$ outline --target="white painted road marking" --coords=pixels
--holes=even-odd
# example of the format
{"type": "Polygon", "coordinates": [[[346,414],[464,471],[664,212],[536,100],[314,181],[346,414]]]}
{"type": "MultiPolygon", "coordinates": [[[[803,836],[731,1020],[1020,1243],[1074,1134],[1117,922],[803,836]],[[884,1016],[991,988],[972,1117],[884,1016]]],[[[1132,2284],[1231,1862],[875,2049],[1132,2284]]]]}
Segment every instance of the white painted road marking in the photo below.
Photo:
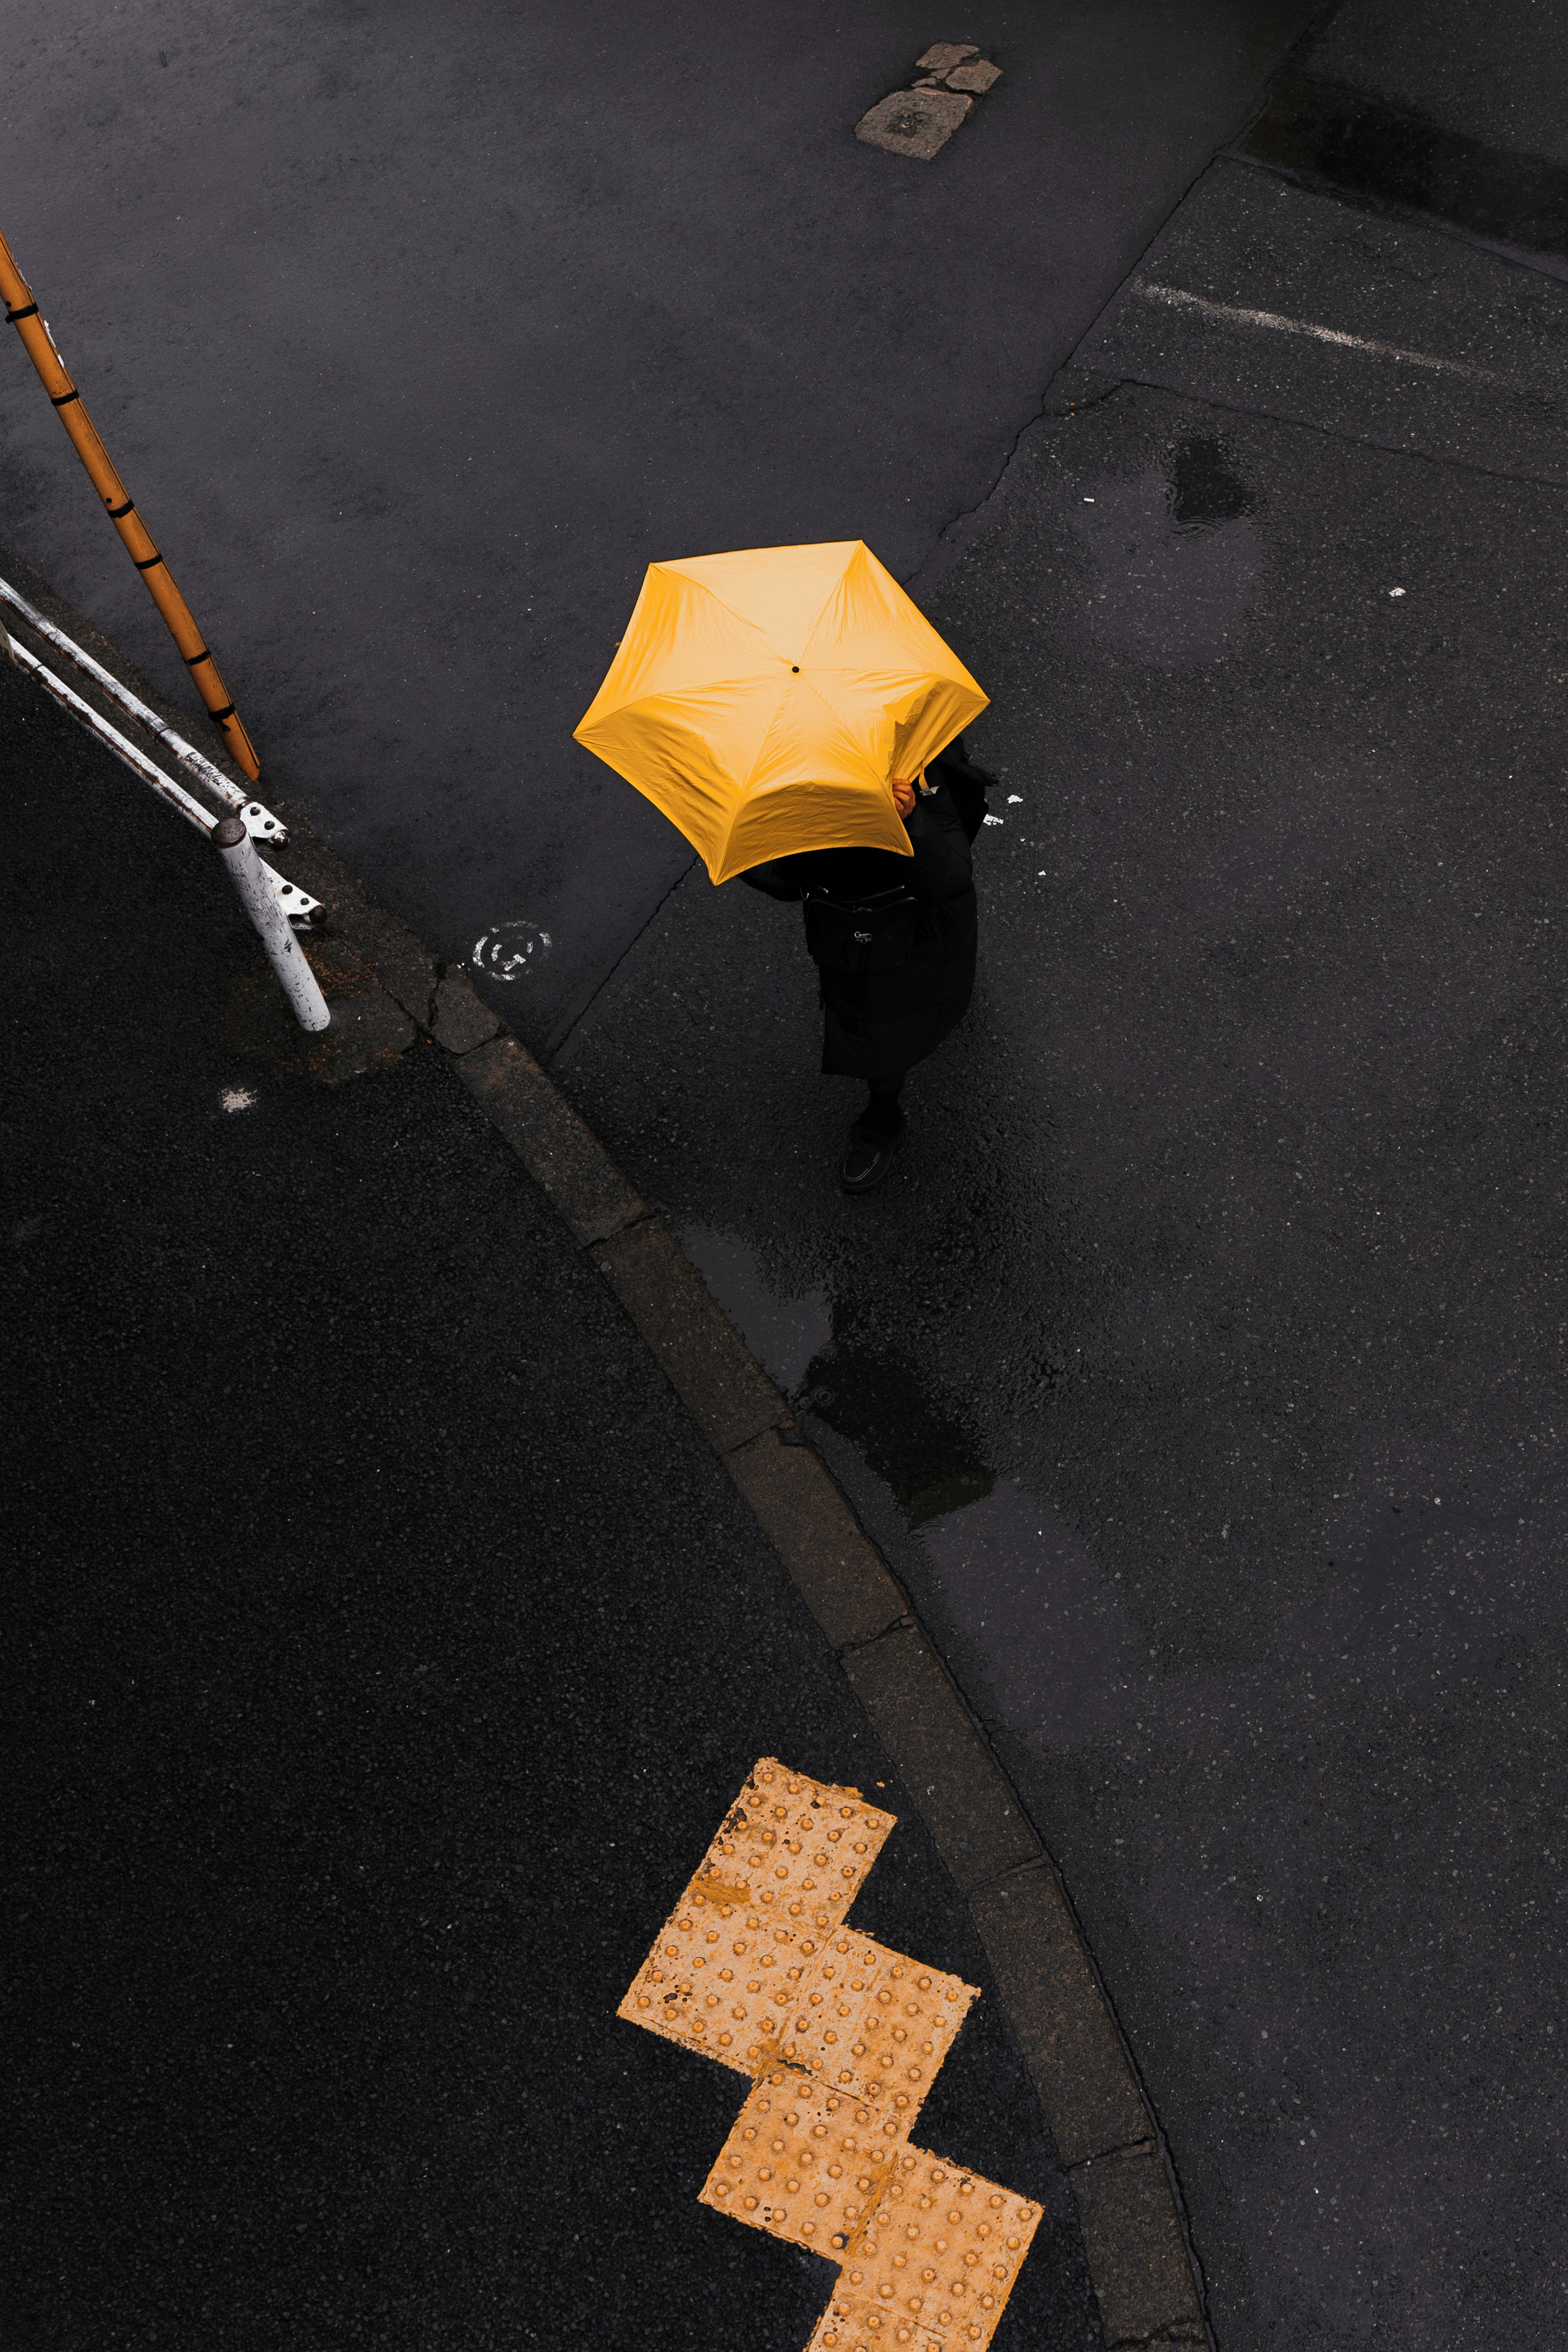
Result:
{"type": "Polygon", "coordinates": [[[1460,362],[1413,351],[1281,314],[1218,302],[1176,288],[1139,280],[1131,290],[1147,299],[1190,310],[1226,321],[1296,335],[1514,390],[1521,389],[1513,379],[1460,362]]]}
{"type": "Polygon", "coordinates": [[[493,980],[513,982],[542,961],[552,947],[551,935],[531,922],[520,919],[500,923],[477,940],[470,961],[472,969],[493,980]]]}

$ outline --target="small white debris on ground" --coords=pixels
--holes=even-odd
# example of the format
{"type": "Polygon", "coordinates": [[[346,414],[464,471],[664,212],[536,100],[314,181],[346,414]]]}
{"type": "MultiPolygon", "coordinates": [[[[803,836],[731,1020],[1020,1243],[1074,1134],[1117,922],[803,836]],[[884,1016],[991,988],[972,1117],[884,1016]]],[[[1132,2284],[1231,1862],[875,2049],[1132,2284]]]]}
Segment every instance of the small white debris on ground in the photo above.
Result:
{"type": "Polygon", "coordinates": [[[994,814],[987,814],[984,820],[986,826],[1003,826],[1005,820],[994,814]]]}
{"type": "Polygon", "coordinates": [[[223,1088],[220,1097],[221,1107],[226,1113],[237,1113],[254,1107],[257,1100],[256,1094],[250,1089],[239,1087],[223,1088]]]}
{"type": "Polygon", "coordinates": [[[1007,797],[1008,804],[1022,804],[1023,796],[1016,793],[1010,793],[1007,797]]]}
{"type": "Polygon", "coordinates": [[[1406,593],[1403,586],[1396,586],[1390,589],[1388,593],[1391,597],[1403,597],[1406,593]]]}

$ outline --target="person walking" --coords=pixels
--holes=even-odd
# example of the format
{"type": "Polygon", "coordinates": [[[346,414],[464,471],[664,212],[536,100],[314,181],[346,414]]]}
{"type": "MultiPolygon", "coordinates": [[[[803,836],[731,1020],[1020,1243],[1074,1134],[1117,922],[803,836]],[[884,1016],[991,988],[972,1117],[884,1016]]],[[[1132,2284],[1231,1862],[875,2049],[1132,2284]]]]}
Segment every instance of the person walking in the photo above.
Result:
{"type": "Polygon", "coordinates": [[[990,698],[863,541],[731,551],[651,563],[612,664],[574,735],[664,813],[699,853],[715,887],[739,877],[767,895],[803,905],[806,946],[820,970],[825,1073],[861,1078],[870,1097],[853,1127],[840,1172],[847,1191],[867,1192],[884,1181],[906,1132],[900,1097],[905,1076],[963,1017],[975,972],[976,916],[970,849],[984,817],[985,772],[966,759],[962,731],[984,712],[990,698]]]}
{"type": "Polygon", "coordinates": [[[900,1097],[907,1074],[952,1032],[969,1006],[975,972],[978,920],[970,848],[985,815],[986,772],[967,760],[961,734],[917,779],[891,779],[890,793],[911,845],[910,857],[882,847],[849,845],[802,851],[753,866],[738,877],[770,898],[803,906],[806,946],[818,968],[824,1021],[823,1073],[863,1080],[869,1097],[852,1127],[840,1171],[841,1186],[851,1193],[868,1192],[883,1181],[906,1138],[907,1121],[900,1097]]]}

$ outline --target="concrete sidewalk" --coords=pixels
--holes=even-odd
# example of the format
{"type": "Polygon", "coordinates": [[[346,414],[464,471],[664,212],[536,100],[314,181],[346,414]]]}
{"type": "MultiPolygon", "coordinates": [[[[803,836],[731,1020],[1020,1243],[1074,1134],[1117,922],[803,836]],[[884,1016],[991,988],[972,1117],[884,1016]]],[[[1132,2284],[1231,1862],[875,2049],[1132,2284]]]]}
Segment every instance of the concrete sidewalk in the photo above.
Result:
{"type": "Polygon", "coordinates": [[[334,1087],[274,1071],[289,1036],[258,1015],[271,985],[215,856],[16,673],[0,667],[0,750],[8,781],[7,1316],[26,1354],[6,1430],[5,1510],[13,1560],[7,2042],[15,2086],[1,2326],[17,2347],[481,2346],[805,2344],[835,2273],[695,2203],[741,2099],[735,2078],[615,2020],[616,2002],[758,1755],[860,1787],[900,1822],[854,1915],[864,1930],[986,1989],[921,2117],[921,2140],[1045,2202],[1046,2218],[996,2344],[1080,2348],[1101,2340],[1070,2196],[967,1910],[834,1659],[742,1499],[589,1262],[435,1045],[387,1033],[384,1066],[334,1087]]]}

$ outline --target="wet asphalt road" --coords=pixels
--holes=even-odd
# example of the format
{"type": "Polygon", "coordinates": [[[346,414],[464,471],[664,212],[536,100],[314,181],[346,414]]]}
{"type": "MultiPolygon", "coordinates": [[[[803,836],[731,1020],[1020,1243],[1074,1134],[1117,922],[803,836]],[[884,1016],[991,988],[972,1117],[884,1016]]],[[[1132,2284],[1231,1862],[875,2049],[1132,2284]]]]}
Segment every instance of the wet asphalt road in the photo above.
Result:
{"type": "MultiPolygon", "coordinates": [[[[521,1018],[531,1044],[557,1041],[690,859],[679,835],[570,739],[611,657],[648,560],[735,546],[864,537],[900,577],[923,559],[946,522],[983,499],[1051,376],[1215,148],[1241,125],[1312,0],[983,0],[956,37],[988,47],[1005,78],[934,167],[877,152],[850,135],[865,109],[906,81],[934,26],[914,0],[731,11],[684,0],[651,11],[619,1],[377,6],[66,1],[13,28],[1,121],[9,165],[5,227],[100,427],[211,640],[277,796],[305,810],[386,903],[454,960],[504,926],[503,955],[548,933],[521,1018]]],[[[0,361],[0,532],[171,693],[195,698],[18,346],[0,361]]]]}
{"type": "MultiPolygon", "coordinates": [[[[405,329],[392,298],[359,293],[395,209],[390,133],[363,187],[322,126],[396,121],[414,84],[288,58],[268,82],[226,59],[237,206],[259,172],[258,89],[294,91],[267,127],[304,123],[286,198],[245,217],[275,265],[326,186],[335,218],[361,221],[357,324],[347,299],[305,303],[302,333],[353,370],[365,453],[342,515],[341,459],[289,411],[278,349],[260,346],[232,409],[172,390],[191,447],[231,413],[226,485],[195,487],[127,442],[161,520],[189,498],[267,487],[266,562],[238,583],[215,555],[177,566],[261,649],[250,697],[293,730],[274,754],[289,785],[399,910],[464,944],[472,912],[550,909],[572,946],[496,999],[536,1039],[554,1038],[658,907],[556,1058],[556,1071],[630,1173],[665,1211],[826,1449],[921,1602],[1065,1870],[1171,2143],[1224,2347],[1554,2345],[1562,2336],[1562,436],[1567,256],[1519,252],[1536,215],[1459,219],[1451,193],[1343,186],[1342,157],[1289,175],[1237,157],[1216,163],[1093,325],[1189,174],[1149,137],[1173,88],[1171,54],[1101,40],[1086,16],[1070,55],[1105,63],[1118,169],[1082,84],[1050,78],[1053,136],[1016,151],[1016,166],[1100,193],[1048,257],[1030,207],[994,205],[956,145],[888,230],[912,277],[906,311],[937,299],[1000,341],[952,367],[953,335],[882,343],[832,317],[846,356],[833,400],[814,409],[801,378],[750,378],[764,423],[806,415],[820,499],[807,512],[759,428],[761,415],[710,372],[700,395],[683,354],[708,351],[717,299],[630,341],[652,391],[588,366],[550,377],[532,429],[504,443],[520,473],[498,508],[466,501],[456,457],[405,512],[372,459],[432,446],[433,351],[405,329]],[[644,557],[694,512],[708,540],[863,530],[901,569],[995,699],[974,746],[1004,782],[982,851],[982,987],[966,1027],[911,1084],[917,1127],[892,1191],[846,1203],[830,1181],[848,1105],[814,1075],[813,1001],[790,916],[691,877],[616,788],[534,759],[545,719],[519,677],[561,689],[566,724],[586,699],[644,557]],[[569,561],[512,574],[496,517],[571,500],[569,561]],[[903,524],[865,455],[863,418],[895,383],[903,524]],[[684,455],[649,470],[657,393],[679,385],[684,455]],[[515,600],[551,593],[537,668],[519,670],[515,600]],[[1039,385],[1089,331],[983,505],[1039,385]],[[1130,58],[1148,61],[1148,115],[1121,108],[1130,58]],[[410,555],[437,549],[434,629],[410,555]],[[933,561],[936,529],[963,508],[981,509],[933,561]],[[305,617],[307,573],[339,584],[305,617]]],[[[1296,63],[1510,162],[1556,166],[1560,46],[1524,4],[1445,15],[1440,39],[1406,11],[1342,10],[1322,46],[1296,63]]],[[[670,144],[717,194],[689,207],[692,249],[710,244],[721,194],[763,185],[732,51],[653,56],[626,35],[594,90],[636,68],[637,154],[670,144]],[[668,130],[670,80],[732,143],[715,152],[668,130]]],[[[71,519],[47,421],[6,392],[12,502],[32,551],[138,650],[154,640],[95,518],[71,519]]],[[[1184,159],[1216,136],[1258,47],[1174,45],[1224,101],[1181,119],[1184,159]]],[[[696,1713],[707,1776],[680,1835],[707,1835],[709,1783],[739,1777],[770,1720],[760,1699],[743,1738],[696,1713]]],[[[126,384],[133,305],[104,268],[105,380],[126,384]]],[[[889,17],[856,23],[868,100],[897,79],[889,17]]],[[[426,1385],[409,1425],[472,1460],[471,1426],[426,1385]]],[[[500,385],[521,329],[489,327],[476,295],[468,350],[500,385]]],[[[158,179],[127,182],[123,122],[105,136],[133,238],[158,179]]],[[[621,268],[620,208],[590,190],[596,268],[621,268]]],[[[817,106],[816,54],[791,47],[770,88],[817,106]]],[[[429,2111],[346,2143],[364,2177],[429,2111]]],[[[70,50],[90,89],[139,16],[70,50]]],[[[240,305],[205,286],[190,352],[240,305]]],[[[213,205],[217,133],[184,125],[213,205]]],[[[421,2269],[405,2308],[416,2333],[443,2307],[421,2269]]],[[[62,221],[63,182],[39,170],[26,201],[62,221]]],[[[336,1776],[317,1752],[300,1761],[299,1805],[336,1776]]],[[[216,548],[232,537],[226,505],[189,509],[216,548]]],[[[309,248],[325,289],[354,244],[309,248]]],[[[383,1389],[396,1356],[367,1355],[363,1380],[383,1389]]],[[[584,318],[606,309],[604,281],[583,282],[584,318]]]]}
{"type": "Polygon", "coordinates": [[[909,1085],[914,1138],[882,1197],[846,1202],[832,1180],[854,1090],[817,1076],[814,991],[791,915],[692,877],[672,897],[557,1058],[556,1071],[786,1384],[919,1599],[1065,1871],[1176,2158],[1222,2345],[1552,2346],[1564,2331],[1562,1966],[1564,1801],[1563,916],[1568,865],[1561,739],[1568,678],[1561,444],[1568,289],[1454,235],[1223,161],[1204,179],[1058,381],[956,565],[931,567],[927,608],[995,700],[971,740],[1003,784],[979,847],[983,973],[971,1018],[909,1085]]]}
{"type": "Polygon", "coordinates": [[[865,1790],[902,1817],[854,1913],[855,1924],[985,1989],[921,2117],[920,2141],[1043,2200],[1047,2214],[996,2341],[1003,2352],[1089,2352],[1100,2341],[1069,2196],[964,1909],[814,1623],[643,1344],[434,1045],[331,1091],[234,1051],[225,1020],[258,955],[214,854],[11,670],[0,668],[0,756],[8,784],[5,1313],[19,1347],[7,1413],[6,2137],[0,2336],[9,2352],[161,2345],[186,2352],[643,2345],[680,2349],[805,2342],[835,2272],[695,2202],[743,2095],[741,2079],[615,2019],[615,2006],[756,1758],[766,1753],[865,1790]]]}

